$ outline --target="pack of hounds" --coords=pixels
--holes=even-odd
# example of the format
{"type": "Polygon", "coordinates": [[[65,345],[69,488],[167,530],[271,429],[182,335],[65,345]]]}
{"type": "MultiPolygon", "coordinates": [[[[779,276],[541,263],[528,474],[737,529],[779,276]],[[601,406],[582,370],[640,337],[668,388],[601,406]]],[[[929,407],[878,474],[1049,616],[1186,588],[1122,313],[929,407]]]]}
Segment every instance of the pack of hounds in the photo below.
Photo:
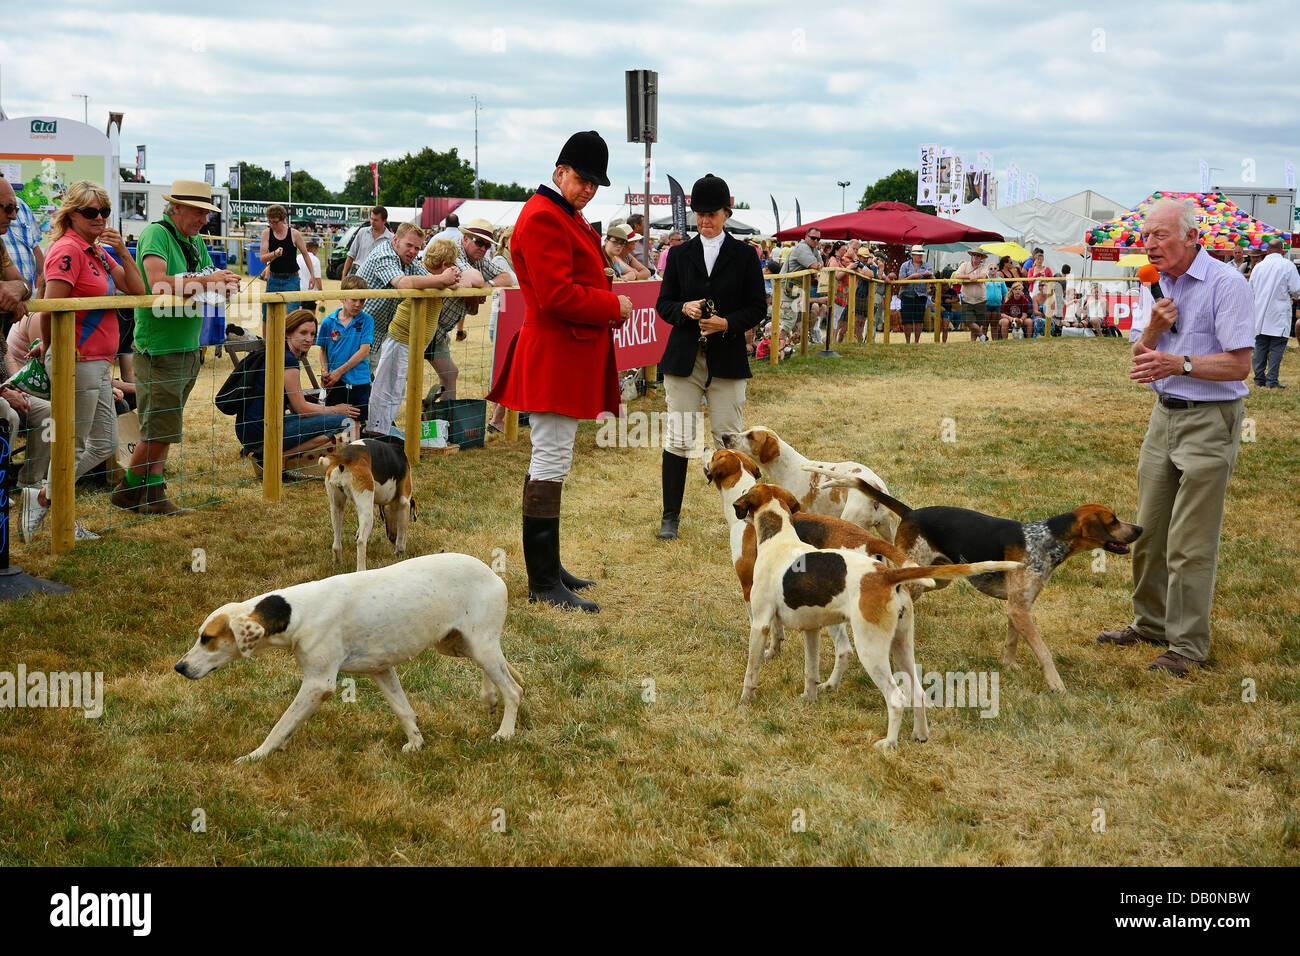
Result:
{"type": "MultiPolygon", "coordinates": [[[[705,457],[704,478],[717,489],[729,530],[730,556],[749,615],[749,644],[741,700],[754,698],[761,663],[778,655],[787,627],[804,632],[804,698],[815,702],[820,690],[835,691],[855,655],[885,699],[888,724],[876,748],[895,751],[905,706],[913,706],[913,740],[928,739],[925,705],[914,654],[915,606],[921,596],[964,577],[981,593],[1005,602],[1008,628],[1002,666],[1015,669],[1018,639],[1025,638],[1053,692],[1066,689],[1032,617],[1032,607],[1056,567],[1076,553],[1098,549],[1125,555],[1143,528],[1122,521],[1107,507],[1091,503],[1040,521],[1020,522],[957,507],[910,508],[890,495],[884,482],[863,463],[811,461],[766,427],[721,436],[723,446],[705,457]],[[827,629],[836,648],[833,669],[825,683],[820,678],[820,630],[827,629]],[[895,684],[890,657],[907,680],[895,684]]],[[[447,553],[407,559],[378,570],[366,570],[367,546],[377,508],[398,556],[405,552],[407,527],[417,514],[410,472],[400,446],[378,439],[364,439],[322,456],[336,560],[343,559],[342,526],[348,500],[357,512],[356,572],[292,586],[218,608],[200,626],[198,640],[174,667],[183,676],[198,680],[229,662],[275,647],[292,649],[304,677],[295,699],[258,748],[238,760],[258,760],[284,747],[290,736],[334,691],[339,672],[372,675],[407,735],[406,752],[420,750],[423,740],[394,668],[432,646],[438,653],[471,658],[482,671],[481,699],[490,714],[504,700],[502,723],[492,739],[511,738],[524,690],[518,674],[502,654],[500,640],[507,613],[507,586],[485,563],[465,554],[447,553]]]]}

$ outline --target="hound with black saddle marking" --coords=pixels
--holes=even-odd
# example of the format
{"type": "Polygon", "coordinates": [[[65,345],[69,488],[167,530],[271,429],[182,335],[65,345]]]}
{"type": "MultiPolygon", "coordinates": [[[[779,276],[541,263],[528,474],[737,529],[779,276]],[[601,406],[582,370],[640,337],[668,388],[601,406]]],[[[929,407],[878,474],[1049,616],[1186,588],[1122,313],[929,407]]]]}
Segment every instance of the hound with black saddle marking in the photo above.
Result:
{"type": "Polygon", "coordinates": [[[498,704],[498,690],[505,700],[503,718],[493,740],[507,740],[514,734],[518,707],[524,691],[517,674],[504,657],[499,643],[507,611],[507,586],[486,564],[466,554],[449,553],[412,558],[382,569],[343,574],[274,591],[245,601],[227,604],[212,612],[201,626],[197,642],[174,667],[179,674],[197,680],[237,658],[251,656],[274,646],[292,649],[304,678],[293,702],[258,748],[236,761],[257,760],[282,747],[298,727],[334,692],[338,672],[371,674],[396,715],[408,739],[402,750],[413,753],[424,743],[394,667],[432,646],[443,655],[471,658],[483,671],[481,699],[490,714],[498,704]]]}
{"type": "Polygon", "coordinates": [[[932,587],[934,579],[1013,570],[1020,565],[1009,561],[889,569],[875,558],[845,549],[818,549],[799,540],[791,516],[799,504],[790,493],[774,485],[757,484],[733,504],[736,514],[753,520],[758,538],[758,556],[755,564],[749,654],[741,701],[753,699],[767,631],[778,618],[784,626],[805,631],[805,683],[817,664],[819,628],[849,622],[859,659],[884,697],[888,712],[888,734],[874,744],[880,750],[896,750],[905,697],[893,680],[889,665],[891,649],[911,685],[914,719],[913,738],[920,741],[928,740],[928,730],[916,667],[911,627],[901,632],[896,625],[905,612],[903,582],[924,580],[932,587]]]}
{"type": "Polygon", "coordinates": [[[405,552],[408,523],[418,519],[409,466],[401,446],[383,439],[370,438],[356,441],[328,453],[318,460],[326,470],[324,485],[330,505],[333,534],[332,549],[337,560],[342,560],[342,527],[346,501],[351,498],[358,516],[356,547],[357,571],[366,571],[367,545],[373,526],[375,506],[379,507],[389,539],[394,545],[396,554],[401,555],[405,552]]]}
{"type": "Polygon", "coordinates": [[[853,477],[823,473],[834,484],[849,485],[881,502],[902,518],[894,543],[918,562],[1005,559],[1022,562],[1017,571],[971,577],[970,584],[985,595],[1007,602],[1008,625],[1003,667],[1016,669],[1017,636],[1022,633],[1041,665],[1049,689],[1060,693],[1065,690],[1051,654],[1032,619],[1032,606],[1056,568],[1077,552],[1099,549],[1123,556],[1142,533],[1142,527],[1120,521],[1111,509],[1098,504],[1084,504],[1069,512],[1031,523],[999,518],[963,508],[940,506],[912,509],[887,494],[853,477]]]}

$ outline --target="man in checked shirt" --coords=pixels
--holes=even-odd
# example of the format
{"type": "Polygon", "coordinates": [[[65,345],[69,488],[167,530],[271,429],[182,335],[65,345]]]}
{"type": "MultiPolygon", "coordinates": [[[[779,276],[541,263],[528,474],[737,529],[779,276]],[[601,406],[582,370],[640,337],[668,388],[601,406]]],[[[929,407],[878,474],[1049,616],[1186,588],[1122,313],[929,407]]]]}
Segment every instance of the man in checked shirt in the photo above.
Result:
{"type": "Polygon", "coordinates": [[[1217,261],[1198,245],[1198,218],[1193,206],[1164,199],[1154,206],[1143,224],[1143,240],[1151,263],[1159,270],[1161,298],[1153,302],[1150,289],[1143,289],[1142,301],[1149,319],[1144,329],[1135,329],[1130,379],[1151,386],[1156,398],[1139,458],[1137,523],[1145,529],[1133,547],[1134,621],[1125,629],[1101,633],[1098,642],[1122,646],[1145,642],[1168,647],[1148,668],[1184,677],[1194,665],[1205,661],[1210,651],[1210,619],[1227,485],[1238,455],[1246,387],[1243,380],[1250,369],[1254,342],[1253,297],[1247,280],[1230,264],[1217,261]]]}

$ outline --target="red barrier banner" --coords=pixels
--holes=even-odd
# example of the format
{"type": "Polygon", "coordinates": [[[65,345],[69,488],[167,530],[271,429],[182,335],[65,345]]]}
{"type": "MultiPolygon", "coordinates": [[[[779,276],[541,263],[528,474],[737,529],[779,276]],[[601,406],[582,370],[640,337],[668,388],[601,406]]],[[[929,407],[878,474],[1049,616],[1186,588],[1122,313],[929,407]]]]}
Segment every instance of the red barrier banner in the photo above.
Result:
{"type": "MultiPolygon", "coordinates": [[[[628,320],[613,333],[618,371],[623,371],[657,364],[663,355],[672,326],[660,319],[655,309],[661,284],[657,279],[637,282],[619,282],[614,284],[614,291],[631,299],[634,308],[628,320]]],[[[524,321],[525,307],[522,291],[516,287],[501,292],[493,359],[493,382],[498,380],[510,343],[524,321]]]]}

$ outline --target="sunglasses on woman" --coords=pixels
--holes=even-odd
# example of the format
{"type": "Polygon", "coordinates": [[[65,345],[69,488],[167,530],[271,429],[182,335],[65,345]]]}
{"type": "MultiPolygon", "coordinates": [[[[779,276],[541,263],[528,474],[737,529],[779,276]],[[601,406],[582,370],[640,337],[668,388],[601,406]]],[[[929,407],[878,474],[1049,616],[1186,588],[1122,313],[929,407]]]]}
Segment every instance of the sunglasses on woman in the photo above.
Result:
{"type": "Polygon", "coordinates": [[[107,206],[102,207],[85,207],[77,209],[76,212],[85,218],[90,219],[102,218],[107,219],[111,213],[111,208],[107,206]]]}

